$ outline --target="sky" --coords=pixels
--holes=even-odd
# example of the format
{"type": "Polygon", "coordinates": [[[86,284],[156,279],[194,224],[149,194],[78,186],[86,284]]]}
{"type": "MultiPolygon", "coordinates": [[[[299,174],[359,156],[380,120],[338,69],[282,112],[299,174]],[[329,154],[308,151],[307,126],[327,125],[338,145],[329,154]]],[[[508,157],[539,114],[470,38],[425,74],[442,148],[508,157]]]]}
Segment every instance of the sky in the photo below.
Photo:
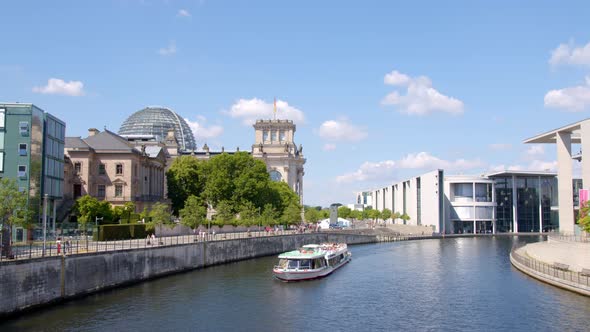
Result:
{"type": "Polygon", "coordinates": [[[118,131],[125,118],[146,106],[159,105],[173,109],[190,123],[200,148],[206,143],[214,149],[250,150],[254,140],[253,120],[272,117],[273,99],[277,98],[277,118],[294,120],[297,126],[295,142],[302,145],[305,158],[304,204],[326,206],[333,202],[352,203],[356,192],[380,187],[442,167],[446,174],[478,175],[506,169],[525,170],[556,170],[555,145],[523,145],[523,139],[590,117],[590,1],[425,1],[175,1],[171,0],[35,1],[0,1],[0,102],[30,102],[67,122],[66,136],[87,136],[88,127],[118,131]]]}

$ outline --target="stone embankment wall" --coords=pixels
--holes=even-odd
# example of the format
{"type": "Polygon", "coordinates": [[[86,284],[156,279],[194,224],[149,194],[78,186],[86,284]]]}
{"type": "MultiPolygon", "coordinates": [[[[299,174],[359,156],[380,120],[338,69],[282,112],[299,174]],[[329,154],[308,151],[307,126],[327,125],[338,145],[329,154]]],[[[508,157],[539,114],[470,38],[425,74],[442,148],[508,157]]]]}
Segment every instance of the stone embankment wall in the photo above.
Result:
{"type": "Polygon", "coordinates": [[[344,242],[350,244],[372,243],[378,241],[375,235],[319,233],[304,234],[205,242],[190,244],[74,255],[63,257],[52,257],[0,263],[0,316],[14,313],[30,308],[118,286],[134,283],[169,274],[234,261],[276,254],[297,248],[307,243],[336,242],[344,242]]]}

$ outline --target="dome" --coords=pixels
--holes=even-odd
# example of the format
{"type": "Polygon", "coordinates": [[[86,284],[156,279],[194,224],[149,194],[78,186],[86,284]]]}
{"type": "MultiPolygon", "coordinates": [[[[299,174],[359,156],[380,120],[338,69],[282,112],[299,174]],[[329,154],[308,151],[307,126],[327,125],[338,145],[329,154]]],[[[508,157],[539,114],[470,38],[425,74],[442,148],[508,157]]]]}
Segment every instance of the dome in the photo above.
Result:
{"type": "Polygon", "coordinates": [[[196,150],[196,144],[192,131],[189,126],[183,118],[173,111],[164,107],[147,107],[134,113],[123,122],[119,131],[119,135],[154,135],[158,141],[164,141],[169,130],[173,129],[175,133],[175,137],[179,145],[179,150],[196,150]]]}

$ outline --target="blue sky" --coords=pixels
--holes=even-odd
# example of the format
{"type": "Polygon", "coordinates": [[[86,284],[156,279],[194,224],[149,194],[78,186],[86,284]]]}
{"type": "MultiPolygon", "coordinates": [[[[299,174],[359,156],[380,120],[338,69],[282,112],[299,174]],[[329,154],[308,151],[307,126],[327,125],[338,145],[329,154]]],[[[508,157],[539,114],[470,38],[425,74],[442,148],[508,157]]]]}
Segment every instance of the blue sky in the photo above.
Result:
{"type": "Polygon", "coordinates": [[[353,202],[355,191],[367,189],[443,167],[447,174],[478,174],[506,168],[540,170],[555,169],[555,147],[522,145],[522,139],[588,117],[590,106],[590,3],[586,1],[445,1],[297,1],[119,1],[5,1],[0,4],[0,41],[0,101],[32,102],[67,122],[67,136],[85,136],[90,126],[117,131],[125,117],[150,104],[170,107],[192,123],[200,148],[204,143],[217,148],[249,150],[253,140],[252,117],[271,117],[273,97],[279,100],[279,118],[291,117],[297,124],[296,142],[302,144],[307,159],[304,203],[314,205],[353,202]]]}

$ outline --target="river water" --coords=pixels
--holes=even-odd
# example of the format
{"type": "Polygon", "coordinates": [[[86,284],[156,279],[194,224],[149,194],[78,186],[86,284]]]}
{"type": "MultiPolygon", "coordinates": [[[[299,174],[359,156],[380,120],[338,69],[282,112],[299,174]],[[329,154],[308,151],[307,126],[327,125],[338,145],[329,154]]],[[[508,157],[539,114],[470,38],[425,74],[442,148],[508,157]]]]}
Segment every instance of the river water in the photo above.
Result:
{"type": "Polygon", "coordinates": [[[0,331],[169,331],[393,331],[397,330],[442,331],[539,331],[588,330],[590,319],[590,299],[537,281],[521,273],[510,265],[508,254],[515,243],[540,241],[541,237],[479,237],[413,241],[352,246],[353,261],[325,279],[296,283],[285,283],[272,279],[271,272],[275,257],[267,257],[207,268],[163,278],[137,285],[105,292],[37,311],[0,323],[0,331]]]}

